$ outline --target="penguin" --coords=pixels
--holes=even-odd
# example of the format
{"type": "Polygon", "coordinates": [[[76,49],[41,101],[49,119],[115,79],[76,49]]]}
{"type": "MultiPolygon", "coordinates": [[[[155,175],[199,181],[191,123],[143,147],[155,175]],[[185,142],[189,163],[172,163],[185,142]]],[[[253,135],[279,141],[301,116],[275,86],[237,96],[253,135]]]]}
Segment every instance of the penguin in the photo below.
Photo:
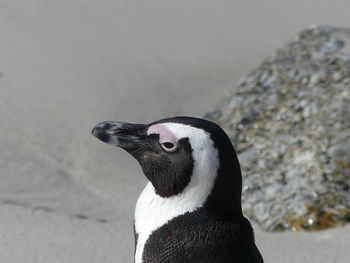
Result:
{"type": "Polygon", "coordinates": [[[253,230],[249,221],[243,216],[241,204],[242,179],[240,165],[231,141],[225,132],[217,124],[200,118],[180,116],[161,120],[148,124],[134,124],[112,121],[101,122],[94,127],[92,134],[103,142],[120,147],[128,152],[139,162],[144,174],[149,181],[140,195],[136,205],[134,221],[135,243],[135,263],[242,263],[262,263],[263,259],[255,243],[253,230]]]}

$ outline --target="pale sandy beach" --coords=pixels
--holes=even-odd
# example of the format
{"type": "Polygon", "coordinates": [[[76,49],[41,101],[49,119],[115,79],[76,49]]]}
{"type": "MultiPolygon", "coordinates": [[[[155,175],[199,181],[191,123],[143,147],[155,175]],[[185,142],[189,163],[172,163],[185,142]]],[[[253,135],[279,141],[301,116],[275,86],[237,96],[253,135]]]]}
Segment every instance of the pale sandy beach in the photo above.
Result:
{"type": "MultiPolygon", "coordinates": [[[[233,90],[237,81],[254,68],[266,57],[304,28],[312,24],[329,24],[343,27],[350,26],[350,2],[345,0],[325,1],[300,0],[294,1],[200,1],[188,0],[172,1],[76,1],[0,0],[0,152],[0,262],[9,263],[69,262],[74,263],[111,262],[133,262],[133,210],[138,196],[146,182],[138,165],[129,155],[119,149],[103,144],[89,134],[93,126],[104,119],[146,123],[162,118],[177,115],[200,115],[218,105],[227,93],[233,90]]],[[[256,239],[266,262],[350,262],[350,225],[321,232],[305,233],[266,233],[256,228],[256,239]]]]}

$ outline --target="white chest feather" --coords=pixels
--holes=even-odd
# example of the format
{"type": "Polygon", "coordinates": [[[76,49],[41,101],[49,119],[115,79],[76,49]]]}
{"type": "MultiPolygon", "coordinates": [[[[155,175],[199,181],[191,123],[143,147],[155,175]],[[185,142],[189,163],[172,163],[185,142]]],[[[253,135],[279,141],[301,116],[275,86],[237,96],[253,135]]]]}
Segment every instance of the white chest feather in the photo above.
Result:
{"type": "Polygon", "coordinates": [[[194,161],[194,166],[190,182],[186,188],[179,194],[175,196],[164,198],[156,194],[154,188],[151,183],[148,183],[141,194],[137,202],[135,213],[135,230],[138,235],[138,239],[135,256],[135,263],[142,263],[142,256],[145,245],[151,233],[172,219],[187,212],[191,212],[203,206],[213,188],[219,166],[218,152],[208,134],[203,130],[182,124],[164,123],[178,138],[188,137],[193,150],[192,154],[194,161]]]}

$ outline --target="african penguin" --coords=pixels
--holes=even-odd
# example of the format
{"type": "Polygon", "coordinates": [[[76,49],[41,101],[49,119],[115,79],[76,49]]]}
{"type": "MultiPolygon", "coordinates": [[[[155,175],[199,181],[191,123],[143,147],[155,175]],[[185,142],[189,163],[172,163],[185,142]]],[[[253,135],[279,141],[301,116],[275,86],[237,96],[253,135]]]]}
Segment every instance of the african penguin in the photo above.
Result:
{"type": "Polygon", "coordinates": [[[144,189],[136,204],[134,224],[135,234],[135,263],[156,263],[160,262],[177,263],[220,262],[231,263],[262,263],[263,259],[255,244],[253,230],[248,220],[243,216],[241,206],[241,196],[242,180],[240,166],[232,144],[225,132],[217,125],[207,120],[190,117],[175,117],[157,121],[147,125],[126,123],[110,121],[99,123],[92,131],[93,135],[104,142],[123,148],[136,158],[149,182],[144,189]]]}

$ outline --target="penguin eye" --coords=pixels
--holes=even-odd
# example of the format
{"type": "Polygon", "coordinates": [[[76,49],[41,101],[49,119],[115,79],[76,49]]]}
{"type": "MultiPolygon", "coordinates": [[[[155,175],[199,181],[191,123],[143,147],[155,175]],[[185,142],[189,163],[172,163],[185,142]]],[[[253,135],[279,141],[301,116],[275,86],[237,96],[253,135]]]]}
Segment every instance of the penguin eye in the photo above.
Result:
{"type": "Polygon", "coordinates": [[[165,151],[171,153],[169,152],[173,152],[178,148],[178,144],[175,144],[171,142],[163,142],[160,144],[161,146],[165,151]]]}

